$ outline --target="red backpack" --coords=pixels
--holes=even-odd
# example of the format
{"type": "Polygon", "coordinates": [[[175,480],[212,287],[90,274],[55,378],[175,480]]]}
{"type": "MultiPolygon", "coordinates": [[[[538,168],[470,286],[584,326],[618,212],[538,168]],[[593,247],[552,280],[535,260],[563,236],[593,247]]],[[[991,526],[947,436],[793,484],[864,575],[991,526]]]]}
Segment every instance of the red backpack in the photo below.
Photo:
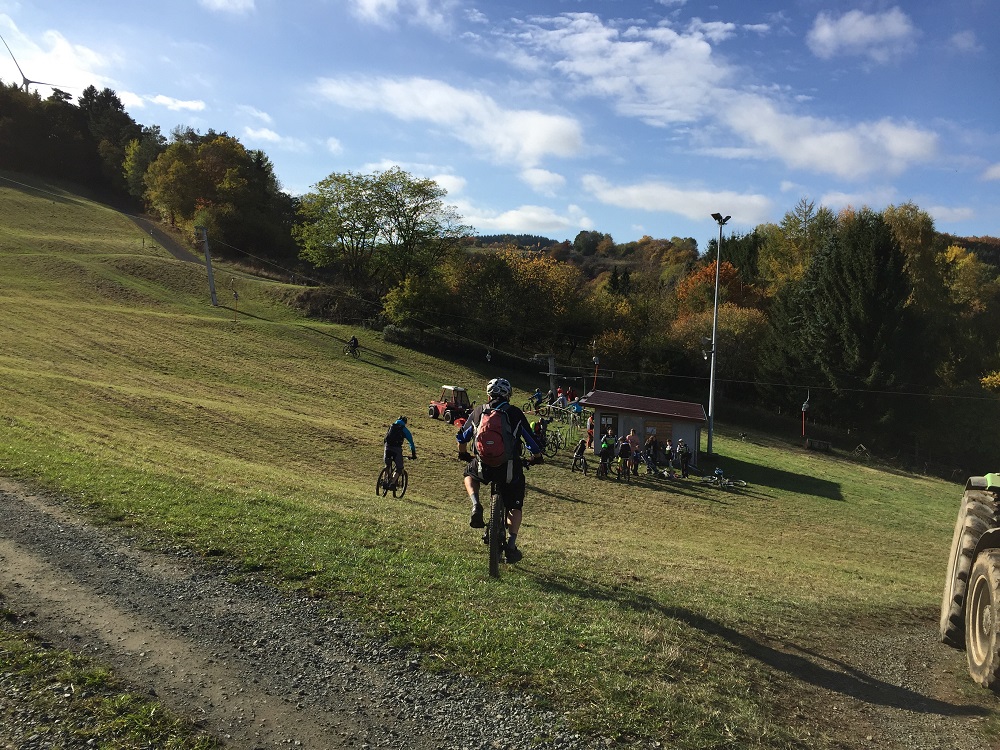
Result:
{"type": "Polygon", "coordinates": [[[481,419],[475,434],[475,450],[481,462],[487,466],[496,467],[502,466],[513,458],[515,441],[509,418],[503,405],[496,408],[484,407],[481,419]]]}

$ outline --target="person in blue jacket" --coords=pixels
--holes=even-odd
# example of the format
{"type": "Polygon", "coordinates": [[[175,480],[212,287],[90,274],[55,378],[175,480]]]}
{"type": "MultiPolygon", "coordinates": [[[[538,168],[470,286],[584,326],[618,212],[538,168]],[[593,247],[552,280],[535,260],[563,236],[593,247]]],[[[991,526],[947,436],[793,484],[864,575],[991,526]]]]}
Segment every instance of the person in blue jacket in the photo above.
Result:
{"type": "Polygon", "coordinates": [[[485,528],[485,523],[479,493],[481,482],[496,482],[502,491],[507,511],[508,541],[505,555],[507,563],[514,563],[524,557],[515,544],[522,520],[525,491],[525,477],[520,457],[522,452],[522,441],[532,456],[531,464],[542,462],[541,449],[533,435],[529,422],[521,410],[508,402],[513,392],[510,383],[504,378],[494,378],[487,385],[488,403],[477,406],[456,436],[458,444],[471,443],[475,451],[475,434],[486,408],[505,411],[517,446],[514,458],[505,465],[497,467],[484,465],[475,454],[467,464],[464,474],[464,484],[472,504],[470,523],[471,528],[485,528]]]}
{"type": "Polygon", "coordinates": [[[384,439],[384,461],[387,465],[391,460],[394,464],[395,470],[390,488],[394,490],[396,478],[403,470],[403,456],[402,447],[404,439],[410,444],[411,460],[416,459],[415,445],[411,434],[407,427],[407,416],[400,416],[389,428],[384,439]]]}

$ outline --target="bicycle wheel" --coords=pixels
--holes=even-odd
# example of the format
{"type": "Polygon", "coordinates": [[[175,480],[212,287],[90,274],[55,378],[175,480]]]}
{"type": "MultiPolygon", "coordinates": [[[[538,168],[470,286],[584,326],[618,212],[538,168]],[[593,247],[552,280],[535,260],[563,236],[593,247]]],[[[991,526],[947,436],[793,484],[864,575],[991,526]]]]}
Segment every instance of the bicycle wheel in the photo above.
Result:
{"type": "Polygon", "coordinates": [[[588,475],[588,463],[586,458],[585,457],[581,459],[583,472],[585,476],[588,475]]]}
{"type": "Polygon", "coordinates": [[[405,469],[396,477],[396,488],[392,491],[394,497],[402,498],[406,491],[408,484],[408,475],[405,469]]]}
{"type": "Polygon", "coordinates": [[[749,484],[744,480],[739,479],[731,480],[731,485],[738,487],[745,487],[749,484]]]}
{"type": "Polygon", "coordinates": [[[700,483],[705,484],[716,484],[719,480],[713,475],[709,475],[701,478],[700,483]]]}
{"type": "Polygon", "coordinates": [[[554,432],[547,436],[543,450],[545,455],[550,458],[554,457],[557,453],[559,448],[558,433],[554,432]]]}
{"type": "Polygon", "coordinates": [[[387,467],[383,467],[378,477],[376,485],[376,495],[380,495],[385,496],[388,491],[389,470],[387,467]]]}
{"type": "Polygon", "coordinates": [[[522,412],[526,414],[531,413],[534,409],[534,402],[529,400],[529,401],[524,403],[522,407],[522,412]]]}
{"type": "Polygon", "coordinates": [[[506,544],[506,511],[502,496],[499,492],[493,492],[491,499],[491,513],[488,532],[489,538],[489,573],[491,577],[499,577],[501,560],[503,555],[503,550],[506,544]]]}
{"type": "Polygon", "coordinates": [[[360,353],[359,348],[354,348],[350,350],[351,356],[355,359],[359,359],[360,355],[360,353]]]}

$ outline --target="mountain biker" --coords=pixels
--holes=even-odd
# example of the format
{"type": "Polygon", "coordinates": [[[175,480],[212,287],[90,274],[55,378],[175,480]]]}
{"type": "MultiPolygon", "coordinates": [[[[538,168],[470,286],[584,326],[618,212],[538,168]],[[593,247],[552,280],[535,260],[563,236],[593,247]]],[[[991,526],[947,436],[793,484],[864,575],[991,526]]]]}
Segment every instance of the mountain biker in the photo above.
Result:
{"type": "Polygon", "coordinates": [[[516,446],[514,458],[502,466],[496,467],[484,465],[477,455],[468,464],[464,473],[464,484],[472,504],[470,523],[471,528],[484,528],[483,508],[479,496],[481,482],[495,482],[502,493],[507,513],[508,539],[505,556],[508,563],[516,563],[524,556],[515,544],[522,518],[525,492],[525,479],[520,458],[522,441],[531,453],[531,464],[542,463],[541,448],[535,439],[528,421],[521,410],[509,403],[512,392],[511,384],[504,378],[494,378],[488,382],[486,389],[489,401],[474,408],[467,421],[456,437],[459,443],[471,442],[483,418],[484,409],[501,410],[506,413],[516,446]]]}
{"type": "Polygon", "coordinates": [[[403,472],[403,459],[402,446],[404,438],[409,443],[412,461],[416,459],[415,445],[411,434],[406,425],[408,421],[406,416],[400,416],[389,428],[384,439],[384,462],[388,465],[390,461],[394,462],[395,469],[392,483],[388,489],[394,489],[396,485],[396,477],[403,472]]]}
{"type": "Polygon", "coordinates": [[[627,436],[623,436],[618,442],[616,448],[616,457],[618,458],[620,467],[622,472],[627,475],[630,471],[632,451],[630,443],[627,436]]]}
{"type": "Polygon", "coordinates": [[[604,467],[605,473],[607,472],[610,462],[614,455],[616,440],[613,430],[609,428],[606,434],[602,437],[599,454],[601,463],[604,467]]]}
{"type": "Polygon", "coordinates": [[[535,389],[535,392],[531,395],[531,400],[534,404],[534,409],[535,413],[537,413],[542,403],[546,399],[540,387],[535,389]]]}
{"type": "Polygon", "coordinates": [[[352,335],[347,344],[348,348],[352,351],[359,349],[359,342],[356,335],[352,335]]]}
{"type": "Polygon", "coordinates": [[[574,472],[579,465],[586,473],[586,463],[585,454],[587,447],[587,440],[581,437],[573,453],[573,461],[571,469],[574,472]]]}

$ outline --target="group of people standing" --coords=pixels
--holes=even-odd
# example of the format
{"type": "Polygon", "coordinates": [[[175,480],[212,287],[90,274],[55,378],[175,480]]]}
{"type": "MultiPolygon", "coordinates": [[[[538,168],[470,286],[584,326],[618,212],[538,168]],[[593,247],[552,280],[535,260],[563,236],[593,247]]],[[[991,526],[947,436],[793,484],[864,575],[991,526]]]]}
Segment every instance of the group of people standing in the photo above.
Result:
{"type": "MultiPolygon", "coordinates": [[[[633,475],[637,475],[639,466],[642,461],[653,471],[658,471],[660,466],[666,466],[671,475],[675,467],[679,469],[682,477],[688,478],[691,455],[691,450],[683,439],[678,439],[675,447],[669,438],[661,444],[654,432],[641,444],[635,429],[631,429],[627,435],[616,436],[613,429],[608,429],[601,439],[595,450],[600,456],[601,462],[610,464],[615,459],[621,460],[633,475]]],[[[581,454],[593,445],[593,436],[592,425],[588,425],[588,438],[577,446],[577,452],[581,454]]]]}

